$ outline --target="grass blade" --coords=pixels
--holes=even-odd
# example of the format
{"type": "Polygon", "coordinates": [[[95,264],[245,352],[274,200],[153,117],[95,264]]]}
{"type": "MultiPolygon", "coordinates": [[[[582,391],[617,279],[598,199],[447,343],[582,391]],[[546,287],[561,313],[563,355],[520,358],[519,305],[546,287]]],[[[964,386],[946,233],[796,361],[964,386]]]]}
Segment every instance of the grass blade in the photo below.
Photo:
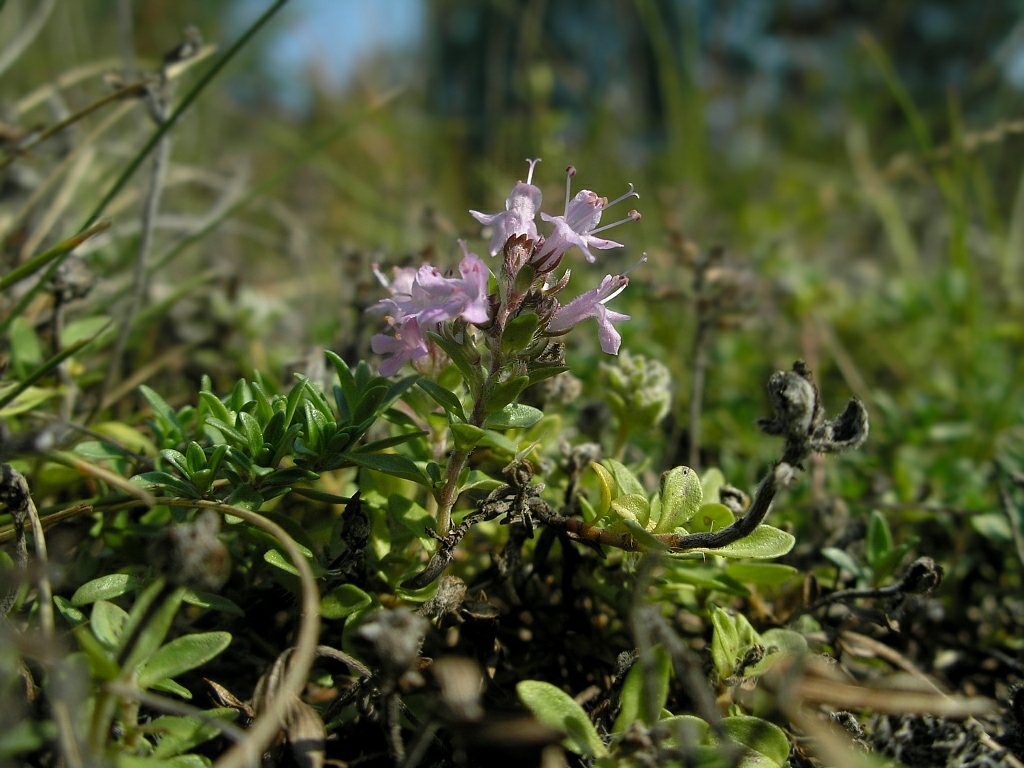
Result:
{"type": "MultiPolygon", "coordinates": [[[[110,228],[111,223],[108,219],[95,223],[78,234],[59,243],[25,262],[0,279],[0,291],[5,290],[12,285],[30,276],[53,260],[73,250],[84,242],[97,234],[110,228]]],[[[12,313],[11,317],[15,316],[19,313],[12,313]]]]}
{"type": "Polygon", "coordinates": [[[163,123],[158,127],[115,182],[90,215],[83,226],[83,230],[96,221],[106,207],[120,191],[165,134],[174,126],[177,121],[219,73],[259,30],[268,21],[280,10],[288,0],[276,0],[214,63],[200,78],[163,123]]]}

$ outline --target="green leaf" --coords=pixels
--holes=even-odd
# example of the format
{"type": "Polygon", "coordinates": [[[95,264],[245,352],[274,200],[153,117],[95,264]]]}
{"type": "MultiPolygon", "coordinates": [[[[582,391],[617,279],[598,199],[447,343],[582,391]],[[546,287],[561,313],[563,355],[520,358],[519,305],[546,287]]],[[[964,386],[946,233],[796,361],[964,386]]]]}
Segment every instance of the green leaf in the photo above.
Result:
{"type": "Polygon", "coordinates": [[[344,618],[372,604],[372,597],[368,594],[354,585],[350,584],[343,584],[333,589],[321,598],[320,609],[321,616],[326,619],[336,620],[344,618]]]}
{"type": "Polygon", "coordinates": [[[254,460],[258,460],[263,444],[263,434],[259,424],[255,417],[246,412],[242,412],[238,414],[236,421],[236,427],[244,436],[248,455],[254,460]]]}
{"type": "Polygon", "coordinates": [[[139,391],[154,410],[155,415],[169,423],[180,428],[177,417],[174,411],[159,394],[150,388],[144,385],[139,385],[139,391]]]}
{"type": "Polygon", "coordinates": [[[478,444],[480,446],[490,448],[493,450],[504,453],[510,456],[515,456],[518,452],[519,447],[516,441],[511,440],[502,433],[494,430],[486,430],[485,434],[480,440],[478,444]]]}
{"type": "Polygon", "coordinates": [[[659,644],[648,650],[633,666],[628,673],[620,695],[621,709],[612,728],[612,733],[624,733],[634,721],[640,720],[648,727],[652,727],[658,719],[661,711],[668,699],[670,679],[672,670],[671,657],[659,644]],[[645,681],[650,688],[645,692],[645,681]]]}
{"type": "Polygon", "coordinates": [[[246,483],[235,488],[226,501],[227,504],[244,508],[254,512],[259,511],[265,500],[264,496],[246,483]]]}
{"type": "Polygon", "coordinates": [[[723,718],[720,722],[721,728],[729,738],[747,747],[765,759],[765,761],[750,761],[745,759],[740,766],[766,765],[774,766],[781,768],[786,765],[789,757],[790,745],[785,733],[781,728],[760,718],[745,716],[723,718]]]}
{"type": "Polygon", "coordinates": [[[529,384],[532,385],[552,377],[569,370],[569,366],[561,365],[553,366],[539,366],[531,368],[529,375],[529,384]]]}
{"type": "Polygon", "coordinates": [[[691,748],[695,745],[710,745],[712,730],[710,725],[700,718],[692,715],[676,715],[659,721],[659,725],[667,732],[667,737],[663,743],[667,746],[679,747],[684,745],[691,748]],[[683,738],[681,742],[677,737],[681,730],[683,738]]]}
{"type": "Polygon", "coordinates": [[[8,336],[10,352],[10,361],[19,378],[23,378],[31,367],[37,366],[43,359],[42,345],[31,323],[23,317],[16,317],[11,324],[8,336]]]}
{"type": "Polygon", "coordinates": [[[87,617],[80,611],[73,607],[69,600],[60,596],[54,596],[53,600],[58,611],[69,624],[73,628],[82,625],[88,621],[87,617]]]}
{"type": "Polygon", "coordinates": [[[454,342],[439,334],[427,331],[426,336],[439,346],[448,356],[462,375],[467,384],[471,388],[478,387],[482,381],[482,373],[480,367],[480,354],[471,346],[471,342],[467,338],[467,344],[461,345],[454,342]]]}
{"type": "Polygon", "coordinates": [[[502,351],[506,353],[525,349],[533,340],[534,335],[539,323],[539,317],[533,313],[524,313],[506,324],[501,341],[502,351]]]}
{"type": "MultiPolygon", "coordinates": [[[[142,726],[145,733],[159,735],[159,740],[152,753],[155,758],[167,758],[176,756],[194,747],[219,735],[221,730],[214,725],[194,717],[161,716],[142,726]]],[[[204,715],[231,722],[237,718],[238,710],[226,707],[204,711],[204,715]]]]}
{"type": "Polygon", "coordinates": [[[152,690],[159,691],[176,695],[188,700],[192,700],[192,694],[187,688],[170,679],[163,679],[155,683],[151,686],[152,690]]]}
{"type": "Polygon", "coordinates": [[[485,410],[487,414],[495,414],[516,399],[529,383],[529,377],[524,375],[493,385],[485,404],[485,410]]]}
{"type": "MultiPolygon", "coordinates": [[[[155,611],[139,632],[135,643],[124,664],[124,668],[128,670],[134,669],[148,660],[159,648],[170,629],[181,603],[185,588],[176,588],[155,611]]],[[[129,633],[129,627],[126,623],[125,633],[129,633]]]]}
{"type": "Polygon", "coordinates": [[[97,639],[111,650],[118,649],[123,628],[128,618],[128,613],[116,605],[104,600],[99,600],[94,603],[90,616],[90,627],[97,639]]]}
{"type": "Polygon", "coordinates": [[[1002,513],[993,512],[971,515],[970,520],[971,527],[982,536],[993,541],[1001,541],[1005,542],[1013,540],[1012,530],[1006,516],[1002,513]]]}
{"type": "Polygon", "coordinates": [[[211,763],[207,758],[194,754],[181,755],[165,759],[154,757],[146,757],[130,755],[122,753],[117,755],[116,762],[116,768],[210,768],[211,763]]]}
{"type": "Polygon", "coordinates": [[[484,426],[491,429],[519,429],[532,427],[540,421],[544,415],[539,409],[524,404],[512,403],[493,413],[486,420],[484,426]]]}
{"type": "Polygon", "coordinates": [[[264,552],[263,558],[267,563],[276,567],[296,577],[300,575],[298,569],[290,562],[286,558],[281,552],[276,549],[269,549],[264,552]]]}
{"type": "Polygon", "coordinates": [[[0,409],[0,419],[4,419],[33,410],[46,401],[53,398],[60,396],[61,392],[56,388],[22,387],[16,383],[0,389],[0,396],[5,395],[9,392],[19,390],[15,397],[8,406],[0,409]]]}
{"type": "Polygon", "coordinates": [[[389,453],[376,453],[372,454],[356,453],[342,453],[341,458],[350,463],[397,477],[410,480],[429,487],[429,481],[421,469],[410,459],[399,454],[389,453]]]}
{"type": "Polygon", "coordinates": [[[136,631],[140,623],[146,616],[153,604],[163,592],[165,585],[165,581],[162,577],[158,577],[137,595],[129,613],[128,619],[123,628],[118,650],[122,651],[125,643],[136,631]]]}
{"type": "Polygon", "coordinates": [[[646,497],[646,491],[643,486],[633,473],[622,464],[614,459],[605,459],[601,463],[610,472],[616,483],[619,495],[639,494],[646,497]]]}
{"type": "Polygon", "coordinates": [[[486,434],[485,430],[469,424],[456,423],[450,425],[450,430],[454,439],[456,449],[461,450],[472,450],[486,434]]]}
{"type": "Polygon", "coordinates": [[[73,345],[66,347],[30,372],[21,377],[20,383],[12,389],[0,396],[0,408],[5,407],[19,395],[54,370],[65,360],[73,356],[84,347],[89,344],[91,340],[82,340],[73,345]]]}
{"type": "Polygon", "coordinates": [[[83,340],[92,338],[102,331],[111,321],[110,316],[101,315],[93,315],[73,321],[64,328],[61,334],[61,346],[66,347],[83,340]]]}
{"type": "Polygon", "coordinates": [[[245,614],[242,608],[232,601],[227,598],[217,594],[199,591],[199,592],[186,589],[183,595],[183,602],[201,608],[216,610],[233,615],[244,616],[245,614]]]}
{"type": "Polygon", "coordinates": [[[449,390],[425,378],[421,378],[415,383],[422,389],[450,415],[464,423],[468,420],[465,413],[463,405],[457,395],[449,390]]]}
{"type": "Polygon", "coordinates": [[[884,516],[877,510],[872,510],[869,519],[864,552],[866,561],[873,567],[883,559],[892,547],[892,539],[884,516]]]}
{"type": "Polygon", "coordinates": [[[744,584],[752,584],[756,586],[776,586],[784,583],[799,574],[799,570],[791,566],[773,563],[755,563],[735,562],[729,564],[726,570],[727,575],[744,584]]]}
{"type": "Polygon", "coordinates": [[[319,501],[331,504],[348,504],[352,498],[329,493],[315,489],[298,487],[293,487],[291,492],[298,495],[319,501]]]}
{"type": "Polygon", "coordinates": [[[209,412],[203,414],[204,418],[209,419],[215,419],[221,423],[226,424],[232,421],[231,413],[221,400],[216,395],[211,392],[203,390],[199,394],[199,398],[200,408],[209,412]]]}
{"type": "Polygon", "coordinates": [[[597,518],[603,517],[610,509],[611,502],[620,495],[617,484],[613,476],[606,467],[601,464],[592,462],[590,466],[597,476],[599,481],[601,497],[600,503],[595,512],[597,518]]]}
{"type": "Polygon", "coordinates": [[[712,467],[707,469],[701,479],[703,499],[703,503],[718,503],[721,501],[719,493],[719,489],[725,484],[725,479],[723,473],[717,467],[712,467]]]}
{"type": "Polygon", "coordinates": [[[737,659],[741,649],[739,636],[734,618],[718,606],[711,605],[711,617],[713,628],[711,654],[715,669],[722,681],[733,675],[737,659]]]}
{"type": "MultiPolygon", "coordinates": [[[[429,435],[429,432],[422,430],[418,430],[413,432],[396,435],[364,444],[355,449],[354,452],[359,453],[371,453],[384,451],[386,449],[410,442],[421,437],[429,435]]],[[[452,425],[455,426],[464,426],[468,427],[470,425],[452,425]]]]}
{"type": "MultiPolygon", "coordinates": [[[[0,736],[0,760],[5,761],[17,754],[35,751],[40,748],[48,741],[54,741],[57,737],[58,731],[54,723],[50,721],[35,722],[27,719],[14,724],[8,722],[0,736]]],[[[10,765],[30,763],[19,761],[11,761],[10,765]]]]}
{"type": "Polygon", "coordinates": [[[624,520],[631,520],[642,528],[646,529],[650,514],[650,505],[645,494],[631,494],[620,496],[612,501],[610,507],[624,520]]]}
{"type": "Polygon", "coordinates": [[[140,688],[146,689],[159,680],[172,679],[181,674],[204,664],[225,650],[232,640],[231,634],[227,632],[210,632],[185,635],[174,640],[162,647],[152,655],[139,671],[137,681],[140,688]]]}
{"type": "Polygon", "coordinates": [[[189,479],[192,473],[190,469],[185,455],[176,450],[170,449],[165,449],[160,451],[162,458],[169,463],[185,477],[189,479]]]}
{"type": "Polygon", "coordinates": [[[732,512],[721,503],[706,503],[701,505],[696,514],[687,525],[687,529],[691,532],[707,532],[720,530],[732,524],[735,518],[732,512]]]}
{"type": "MultiPolygon", "coordinates": [[[[332,351],[327,350],[324,355],[332,362],[338,375],[341,388],[350,413],[354,410],[358,400],[358,390],[354,378],[348,365],[342,358],[332,351]]],[[[302,382],[303,386],[307,382],[302,382]]],[[[345,413],[346,417],[350,414],[345,413]]]]}
{"type": "Polygon", "coordinates": [[[667,564],[664,577],[666,586],[685,585],[690,585],[734,595],[749,596],[750,592],[740,582],[716,568],[696,565],[690,561],[676,560],[667,564]]]}
{"type": "Polygon", "coordinates": [[[760,642],[765,648],[766,654],[760,661],[746,667],[743,671],[744,676],[756,677],[764,674],[779,660],[788,655],[807,653],[808,643],[804,636],[795,631],[779,628],[774,628],[767,631],[760,636],[760,642]]]}
{"type": "Polygon", "coordinates": [[[863,578],[865,575],[863,570],[860,566],[848,553],[841,549],[830,547],[826,547],[821,550],[822,556],[834,563],[840,570],[845,570],[852,575],[858,578],[863,578]]]}
{"type": "Polygon", "coordinates": [[[659,539],[645,527],[633,520],[626,518],[621,521],[622,523],[636,541],[640,548],[645,551],[656,551],[665,552],[669,550],[669,545],[659,539]]]}
{"type": "Polygon", "coordinates": [[[120,674],[120,670],[113,658],[113,654],[101,643],[97,639],[93,632],[85,625],[79,625],[72,630],[78,644],[88,662],[91,674],[100,680],[113,680],[120,674]]]}
{"type": "Polygon", "coordinates": [[[71,598],[71,606],[80,607],[101,600],[107,600],[121,596],[139,587],[140,583],[136,577],[128,574],[121,574],[117,573],[101,577],[90,581],[78,588],[71,598]]]}
{"type": "Polygon", "coordinates": [[[761,525],[752,533],[744,538],[720,548],[702,548],[687,551],[695,553],[699,552],[733,558],[768,559],[779,557],[788,553],[795,544],[795,537],[788,533],[768,525],[761,525]]]}
{"type": "Polygon", "coordinates": [[[890,551],[876,563],[873,568],[872,581],[876,585],[882,582],[893,573],[903,560],[906,555],[918,542],[918,538],[914,537],[908,541],[889,550],[890,551]]]}
{"type": "Polygon", "coordinates": [[[584,710],[567,694],[552,684],[541,681],[526,680],[516,684],[516,690],[519,698],[539,722],[567,734],[567,738],[562,745],[574,753],[593,758],[606,756],[608,751],[584,710]]]}
{"type": "Polygon", "coordinates": [[[686,525],[694,516],[700,507],[703,496],[701,484],[695,471],[687,467],[675,467],[663,476],[661,486],[661,515],[654,533],[672,533],[677,527],[686,525]]]}
{"type": "Polygon", "coordinates": [[[361,393],[359,401],[353,412],[352,419],[353,424],[359,425],[371,421],[384,405],[390,389],[388,382],[383,379],[376,379],[376,383],[371,384],[361,393]]]}

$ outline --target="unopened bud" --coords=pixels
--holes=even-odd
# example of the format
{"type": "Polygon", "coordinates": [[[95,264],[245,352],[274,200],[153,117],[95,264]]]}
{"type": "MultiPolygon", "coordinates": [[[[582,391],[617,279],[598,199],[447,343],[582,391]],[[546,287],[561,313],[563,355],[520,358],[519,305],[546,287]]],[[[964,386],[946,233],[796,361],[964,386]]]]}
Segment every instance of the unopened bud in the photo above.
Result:
{"type": "Polygon", "coordinates": [[[936,589],[941,583],[944,571],[931,557],[921,557],[910,565],[902,579],[901,586],[903,592],[909,594],[927,594],[936,589]]]}
{"type": "Polygon", "coordinates": [[[769,381],[768,392],[775,414],[775,419],[770,421],[762,421],[762,428],[770,434],[779,434],[802,442],[809,437],[818,408],[817,392],[813,384],[799,372],[795,371],[779,371],[773,374],[769,381]]]}

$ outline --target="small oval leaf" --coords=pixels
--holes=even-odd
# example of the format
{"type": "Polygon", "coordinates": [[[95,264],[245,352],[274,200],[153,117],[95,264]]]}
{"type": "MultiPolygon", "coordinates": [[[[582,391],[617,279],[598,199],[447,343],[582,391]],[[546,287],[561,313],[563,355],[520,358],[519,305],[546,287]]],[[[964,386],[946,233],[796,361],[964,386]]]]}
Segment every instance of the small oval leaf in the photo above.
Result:
{"type": "Polygon", "coordinates": [[[113,650],[118,648],[124,625],[128,618],[128,613],[116,605],[104,600],[99,600],[94,603],[90,618],[90,626],[96,638],[108,648],[113,650]]]}
{"type": "Polygon", "coordinates": [[[690,532],[708,532],[720,530],[732,524],[735,518],[732,512],[721,503],[706,503],[701,505],[687,527],[690,532]]]}
{"type": "Polygon", "coordinates": [[[693,553],[703,553],[734,558],[769,559],[787,554],[795,544],[795,537],[786,532],[768,525],[761,525],[752,533],[744,538],[720,548],[712,549],[700,549],[688,550],[686,554],[693,553]]]}
{"type": "Polygon", "coordinates": [[[544,415],[539,409],[526,405],[512,402],[493,414],[486,419],[484,426],[493,429],[518,429],[531,427],[541,420],[544,415]]]}
{"type": "Polygon", "coordinates": [[[542,681],[526,680],[516,684],[518,697],[540,723],[567,733],[567,738],[562,744],[571,751],[589,757],[605,757],[608,751],[584,710],[567,694],[553,685],[542,681]]]}
{"type": "Polygon", "coordinates": [[[676,527],[686,525],[698,513],[703,497],[703,493],[700,481],[694,471],[687,467],[675,467],[664,475],[662,482],[661,497],[661,517],[654,533],[671,533],[676,527]]]}
{"type": "Polygon", "coordinates": [[[139,687],[144,689],[161,680],[174,677],[202,665],[219,654],[228,647],[232,638],[229,632],[211,632],[185,635],[169,642],[154,653],[139,671],[138,680],[139,687]]]}
{"type": "Polygon", "coordinates": [[[133,575],[117,573],[94,579],[81,586],[73,595],[71,599],[71,606],[80,607],[101,600],[108,600],[125,594],[139,586],[139,581],[133,575]]]}
{"type": "Polygon", "coordinates": [[[326,619],[342,619],[370,605],[372,601],[371,596],[354,585],[350,584],[342,584],[329,592],[321,598],[320,611],[322,617],[326,619]]]}

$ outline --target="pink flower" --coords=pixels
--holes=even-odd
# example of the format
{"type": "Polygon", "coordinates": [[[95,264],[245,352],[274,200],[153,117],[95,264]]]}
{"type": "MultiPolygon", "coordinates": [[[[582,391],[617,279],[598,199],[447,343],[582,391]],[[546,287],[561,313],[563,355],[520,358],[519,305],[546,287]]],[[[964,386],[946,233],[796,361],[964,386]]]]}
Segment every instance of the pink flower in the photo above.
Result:
{"type": "Polygon", "coordinates": [[[462,278],[462,291],[466,300],[465,304],[460,313],[467,322],[478,324],[486,323],[489,318],[488,287],[489,270],[475,253],[468,252],[464,241],[458,241],[465,255],[459,267],[462,278]]]}
{"type": "Polygon", "coordinates": [[[489,318],[488,284],[489,272],[485,264],[460,241],[464,256],[459,268],[461,277],[446,277],[436,268],[425,264],[417,270],[410,268],[395,271],[393,280],[389,281],[375,268],[377,276],[392,294],[367,310],[386,313],[395,331],[395,335],[378,334],[371,338],[371,347],[377,354],[392,355],[381,364],[381,374],[391,376],[406,362],[426,355],[429,351],[423,333],[434,330],[440,323],[461,317],[469,323],[484,324],[489,318]]]}
{"type": "Polygon", "coordinates": [[[639,197],[631,184],[628,192],[611,202],[586,188],[571,198],[571,180],[576,174],[575,168],[569,166],[567,170],[565,210],[562,216],[551,216],[541,213],[542,220],[553,224],[554,230],[537,248],[529,263],[540,273],[550,272],[556,268],[566,252],[573,247],[578,247],[590,263],[596,260],[590,248],[605,249],[622,247],[622,243],[594,236],[598,233],[629,221],[638,221],[641,215],[632,209],[624,219],[598,228],[603,211],[615,204],[630,197],[639,197]]]}
{"type": "Polygon", "coordinates": [[[532,240],[537,240],[538,233],[534,219],[542,199],[542,191],[531,183],[535,166],[540,160],[526,160],[530,165],[527,181],[517,183],[506,201],[506,211],[493,214],[485,214],[474,210],[470,211],[471,215],[486,226],[494,226],[494,231],[489,246],[489,255],[494,256],[502,249],[506,241],[511,237],[525,234],[532,240]]]}
{"type": "Polygon", "coordinates": [[[607,274],[599,286],[583,294],[564,306],[559,307],[552,315],[546,327],[547,334],[558,335],[568,332],[580,322],[591,317],[596,317],[599,325],[599,338],[602,351],[608,354],[617,354],[622,338],[611,323],[629,320],[630,316],[607,309],[605,304],[624,290],[629,281],[625,275],[612,276],[607,274]]]}
{"type": "Polygon", "coordinates": [[[392,355],[381,362],[380,373],[387,378],[394,375],[405,363],[417,358],[425,356],[429,353],[422,331],[415,316],[409,316],[394,325],[395,335],[377,334],[371,338],[371,349],[378,355],[392,355]]]}

